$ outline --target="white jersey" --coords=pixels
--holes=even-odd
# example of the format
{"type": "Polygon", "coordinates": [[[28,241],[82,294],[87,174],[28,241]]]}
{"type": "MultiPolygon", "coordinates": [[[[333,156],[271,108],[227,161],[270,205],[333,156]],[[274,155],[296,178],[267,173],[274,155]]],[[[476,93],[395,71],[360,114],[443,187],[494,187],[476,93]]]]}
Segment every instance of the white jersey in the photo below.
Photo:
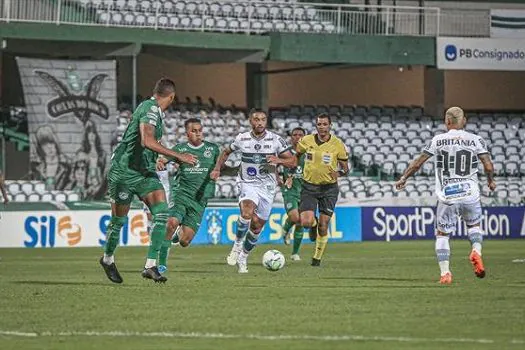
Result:
{"type": "Polygon", "coordinates": [[[440,201],[446,202],[455,202],[459,201],[466,202],[479,200],[480,194],[478,180],[478,156],[482,154],[487,154],[488,152],[486,144],[482,137],[476,135],[463,130],[451,129],[446,133],[435,136],[423,151],[431,156],[435,156],[435,191],[440,201]]]}
{"type": "Polygon", "coordinates": [[[276,171],[276,167],[267,163],[266,158],[269,155],[279,155],[291,149],[285,140],[278,135],[270,131],[266,131],[264,135],[259,138],[255,138],[251,132],[242,133],[238,135],[230,146],[231,151],[241,151],[241,163],[238,175],[237,181],[241,183],[249,183],[250,185],[263,186],[272,191],[277,187],[276,171]]]}

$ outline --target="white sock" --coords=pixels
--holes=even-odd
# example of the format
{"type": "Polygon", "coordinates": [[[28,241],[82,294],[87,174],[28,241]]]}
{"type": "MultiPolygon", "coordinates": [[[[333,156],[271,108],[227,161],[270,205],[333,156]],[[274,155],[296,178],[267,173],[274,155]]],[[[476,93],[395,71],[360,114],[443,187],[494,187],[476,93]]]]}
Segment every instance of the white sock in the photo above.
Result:
{"type": "Polygon", "coordinates": [[[471,242],[472,246],[472,250],[476,251],[481,257],[482,253],[482,244],[483,238],[481,228],[478,226],[474,226],[476,227],[468,228],[467,231],[469,239],[471,242]]]}
{"type": "Polygon", "coordinates": [[[441,273],[441,277],[447,273],[450,273],[449,264],[450,257],[450,253],[449,236],[436,236],[435,248],[441,273]]]}
{"type": "Polygon", "coordinates": [[[103,260],[104,263],[108,265],[114,263],[114,255],[110,255],[110,256],[104,253],[103,260]]]}
{"type": "Polygon", "coordinates": [[[146,261],[145,268],[150,268],[156,266],[156,259],[149,259],[149,257],[146,261]]]}

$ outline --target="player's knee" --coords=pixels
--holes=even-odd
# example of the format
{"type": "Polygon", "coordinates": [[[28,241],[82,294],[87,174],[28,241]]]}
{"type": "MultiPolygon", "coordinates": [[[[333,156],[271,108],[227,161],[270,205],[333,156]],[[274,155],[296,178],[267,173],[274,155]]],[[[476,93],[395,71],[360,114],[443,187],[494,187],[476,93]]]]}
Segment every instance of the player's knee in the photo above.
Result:
{"type": "Polygon", "coordinates": [[[313,221],[313,219],[308,217],[303,217],[303,215],[300,219],[301,226],[306,227],[312,227],[313,221]]]}
{"type": "Polygon", "coordinates": [[[326,222],[319,222],[318,227],[318,232],[320,236],[324,236],[327,235],[328,231],[328,223],[326,222]]]}
{"type": "Polygon", "coordinates": [[[191,240],[179,238],[179,243],[181,247],[188,247],[190,245],[191,241],[191,240]]]}
{"type": "Polygon", "coordinates": [[[299,215],[297,212],[291,212],[289,215],[289,217],[292,223],[297,224],[301,222],[299,215]]]}

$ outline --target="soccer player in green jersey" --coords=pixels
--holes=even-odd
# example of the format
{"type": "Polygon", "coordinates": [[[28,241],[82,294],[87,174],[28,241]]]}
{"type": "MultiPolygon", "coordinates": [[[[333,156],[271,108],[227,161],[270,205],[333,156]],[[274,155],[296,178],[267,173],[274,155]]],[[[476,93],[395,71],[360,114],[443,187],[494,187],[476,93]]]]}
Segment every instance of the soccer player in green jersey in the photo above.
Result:
{"type": "MultiPolygon", "coordinates": [[[[169,216],[165,239],[162,245],[159,255],[159,271],[163,272],[167,271],[167,259],[172,242],[177,243],[182,247],[187,247],[191,242],[199,228],[208,200],[215,196],[215,181],[209,177],[220,154],[219,148],[216,144],[208,142],[203,139],[203,128],[200,119],[192,118],[185,121],[185,128],[188,142],[175,145],[172,149],[176,152],[193,154],[197,160],[195,165],[181,164],[171,186],[171,196],[173,203],[169,210],[169,216]]],[[[166,164],[167,160],[161,157],[158,161],[166,164]]]]}
{"type": "MultiPolygon", "coordinates": [[[[285,209],[287,213],[287,218],[283,227],[283,235],[285,244],[289,244],[290,240],[291,230],[295,225],[293,250],[292,251],[291,260],[300,261],[299,251],[304,232],[300,224],[299,206],[302,181],[302,172],[304,165],[304,155],[301,155],[298,159],[297,167],[291,169],[283,167],[281,174],[284,180],[281,189],[284,201],[285,209]]],[[[303,128],[297,127],[292,130],[290,138],[293,149],[295,150],[299,141],[305,136],[306,132],[303,128]]]]}
{"type": "Polygon", "coordinates": [[[115,283],[122,283],[123,280],[114,262],[114,252],[120,240],[120,231],[126,221],[133,195],[137,195],[148,207],[153,217],[153,228],[151,234],[151,241],[142,277],[164,283],[167,279],[158,272],[156,261],[165,234],[168,217],[168,208],[163,187],[156,173],[156,161],[159,153],[184,163],[195,164],[195,157],[190,154],[182,154],[164,147],[159,143],[163,133],[163,120],[164,112],[174,100],[175,94],[175,85],[173,81],[163,78],[156,83],[151,99],[146,100],[139,105],[135,111],[119,145],[115,150],[111,158],[111,164],[108,175],[108,193],[111,201],[112,213],[108,227],[104,255],[99,261],[109,279],[115,283]]]}

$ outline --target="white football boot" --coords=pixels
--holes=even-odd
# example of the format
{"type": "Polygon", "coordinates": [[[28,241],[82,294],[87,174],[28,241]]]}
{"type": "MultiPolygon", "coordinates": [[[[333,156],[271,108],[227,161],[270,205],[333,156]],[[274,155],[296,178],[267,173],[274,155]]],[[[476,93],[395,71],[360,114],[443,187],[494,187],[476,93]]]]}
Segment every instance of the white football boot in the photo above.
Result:
{"type": "Polygon", "coordinates": [[[290,258],[291,258],[292,261],[301,261],[301,259],[299,255],[297,254],[292,254],[290,258]]]}
{"type": "Polygon", "coordinates": [[[248,273],[247,262],[248,255],[244,250],[240,250],[242,251],[238,254],[237,264],[238,268],[238,273],[244,274],[242,273],[248,273]]]}
{"type": "Polygon", "coordinates": [[[238,258],[243,246],[243,241],[239,242],[235,241],[233,245],[231,250],[228,256],[227,257],[227,264],[231,266],[235,266],[237,263],[238,258]]]}

